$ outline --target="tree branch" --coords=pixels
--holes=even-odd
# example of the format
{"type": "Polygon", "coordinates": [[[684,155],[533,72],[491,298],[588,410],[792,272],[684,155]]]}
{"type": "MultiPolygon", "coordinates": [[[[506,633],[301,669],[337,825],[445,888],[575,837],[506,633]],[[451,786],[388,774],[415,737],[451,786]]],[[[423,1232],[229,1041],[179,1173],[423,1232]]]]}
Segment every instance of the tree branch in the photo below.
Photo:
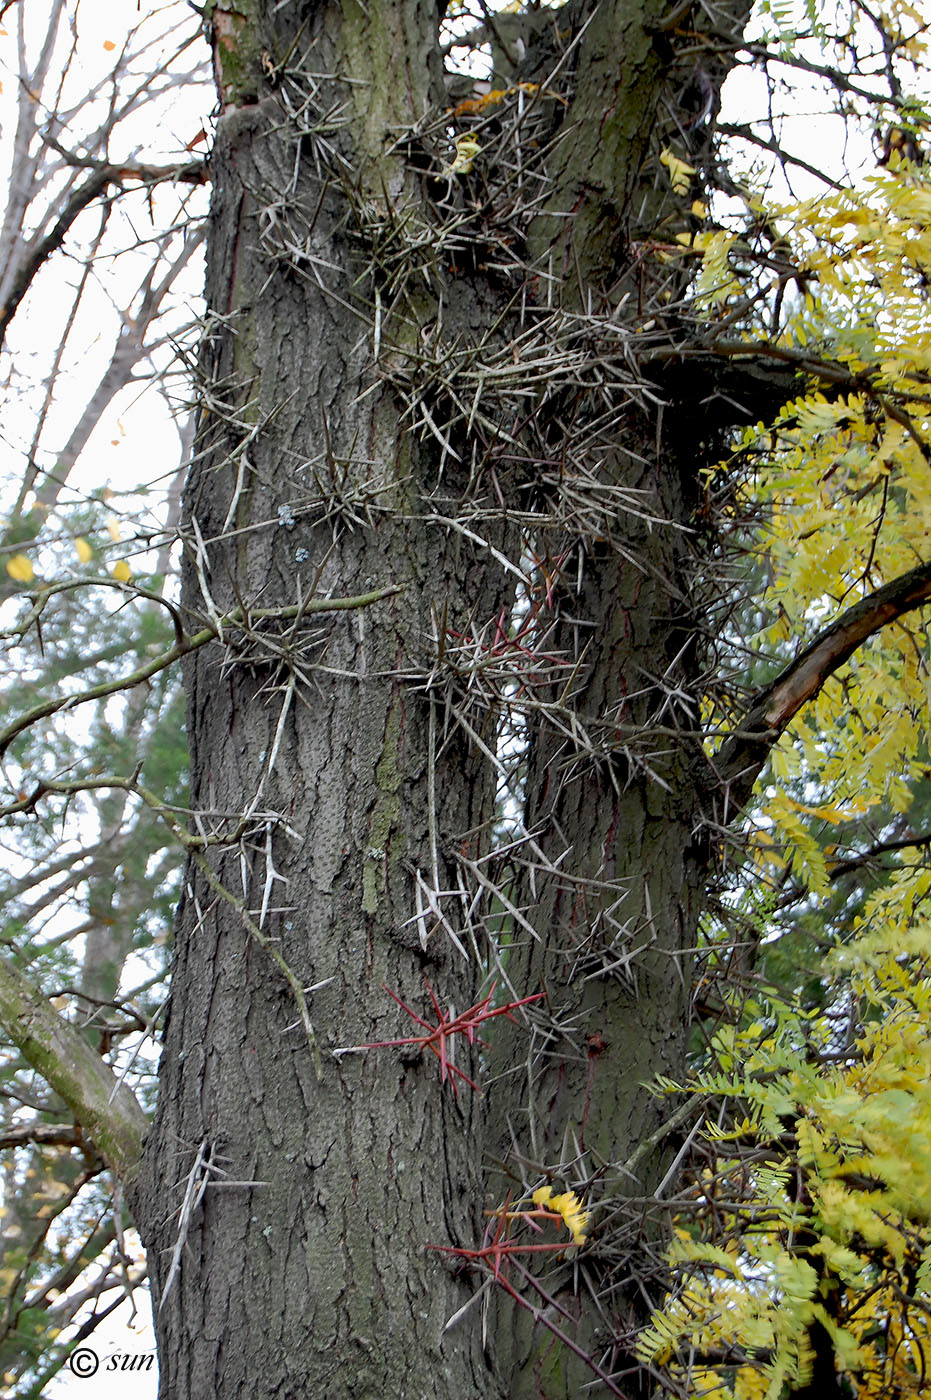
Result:
{"type": "Polygon", "coordinates": [[[151,184],[164,180],[178,180],[190,183],[202,183],[207,179],[205,162],[195,161],[166,167],[139,164],[117,165],[106,164],[94,165],[87,180],[71,192],[57,221],[45,236],[34,241],[26,258],[13,280],[8,296],[0,309],[0,346],[4,341],[7,328],[38,271],[51,254],[59,248],[78,215],[103,193],[110,184],[122,185],[129,179],[151,184]]]}
{"type": "Polygon", "coordinates": [[[931,599],[931,563],[923,563],[860,600],[823,631],[757,695],[745,713],[742,725],[725,743],[714,764],[719,776],[738,805],[745,803],[755,781],[772,748],[797,712],[808,702],[870,636],[931,599]]]}
{"type": "MultiPolygon", "coordinates": [[[[778,342],[729,340],[712,336],[707,343],[707,351],[723,358],[754,356],[795,365],[799,372],[826,385],[836,385],[862,392],[867,391],[877,394],[888,394],[889,388],[881,369],[867,368],[854,372],[847,365],[778,342]]],[[[927,380],[918,378],[915,374],[902,373],[897,379],[896,390],[910,401],[925,404],[929,402],[928,397],[903,386],[909,379],[917,388],[927,390],[927,380]]],[[[891,413],[890,405],[884,397],[884,407],[891,413]]],[[[691,352],[681,352],[684,358],[691,352]]]]}
{"type": "Polygon", "coordinates": [[[843,877],[877,861],[885,856],[909,850],[919,850],[931,847],[931,834],[909,836],[885,842],[880,842],[854,856],[829,866],[828,875],[830,883],[835,883],[843,877]]]}
{"type": "Polygon", "coordinates": [[[658,348],[642,358],[641,367],[652,383],[671,400],[692,410],[688,416],[689,430],[694,438],[696,425],[695,412],[700,414],[700,431],[703,436],[775,416],[792,397],[805,391],[805,372],[789,363],[774,363],[771,357],[753,353],[735,356],[717,354],[716,347],[695,350],[677,346],[658,348]]]}
{"type": "Polygon", "coordinates": [[[149,1121],[135,1097],[74,1027],[58,1015],[9,959],[0,959],[0,1023],[28,1062],[71,1109],[86,1134],[109,1165],[121,1178],[130,1179],[139,1162],[149,1121]]]}
{"type": "Polygon", "coordinates": [[[843,190],[843,185],[819,168],[797,155],[793,155],[785,151],[776,140],[769,140],[753,131],[749,124],[739,124],[717,123],[716,132],[721,135],[735,137],[753,144],[775,155],[784,164],[791,164],[815,177],[827,187],[837,190],[843,190]]]}
{"type": "MultiPolygon", "coordinates": [[[[131,672],[71,696],[59,696],[36,705],[0,730],[0,757],[4,754],[13,739],[37,721],[81,704],[127,690],[146,681],[193,651],[222,636],[224,628],[233,629],[246,622],[298,620],[307,615],[327,612],[348,611],[370,606],[399,592],[400,585],[390,585],[364,594],[348,597],[313,598],[302,603],[279,608],[236,608],[191,635],[181,635],[175,645],[131,672]]],[[[22,636],[26,628],[39,618],[45,603],[53,594],[88,585],[116,588],[127,593],[152,598],[164,605],[164,600],[141,589],[102,577],[52,585],[36,591],[37,601],[19,632],[22,636]]]]}
{"type": "Polygon", "coordinates": [[[50,1124],[36,1121],[13,1126],[0,1133],[0,1150],[7,1148],[34,1145],[79,1147],[83,1145],[83,1137],[73,1124],[50,1124]]]}

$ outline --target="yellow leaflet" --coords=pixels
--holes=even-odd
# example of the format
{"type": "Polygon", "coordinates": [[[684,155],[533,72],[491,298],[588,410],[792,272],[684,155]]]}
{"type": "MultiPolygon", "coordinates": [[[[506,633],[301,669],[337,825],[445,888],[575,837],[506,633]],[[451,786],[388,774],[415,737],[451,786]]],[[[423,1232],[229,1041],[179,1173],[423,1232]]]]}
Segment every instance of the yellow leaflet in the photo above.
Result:
{"type": "Polygon", "coordinates": [[[691,178],[695,173],[695,168],[675,155],[668,148],[663,150],[660,156],[661,163],[667,168],[673,192],[680,195],[687,193],[691,178]]]}
{"type": "Polygon", "coordinates": [[[573,1237],[574,1242],[580,1244],[585,1241],[588,1215],[584,1210],[575,1192],[571,1191],[556,1195],[550,1186],[545,1186],[534,1191],[531,1198],[538,1209],[549,1208],[560,1215],[573,1237]]]}
{"type": "Polygon", "coordinates": [[[129,582],[132,578],[132,571],[128,563],[124,560],[119,560],[112,568],[111,572],[113,577],[121,582],[129,582]]]}
{"type": "Polygon", "coordinates": [[[17,582],[28,583],[34,579],[34,572],[32,564],[26,555],[19,553],[6,562],[6,570],[10,578],[17,582]]]}
{"type": "Polygon", "coordinates": [[[867,804],[860,800],[852,799],[845,805],[828,803],[818,806],[808,805],[797,801],[786,795],[783,800],[793,809],[824,820],[836,823],[850,821],[867,810],[867,804]]]}
{"type": "Polygon", "coordinates": [[[703,263],[696,290],[701,302],[714,304],[722,302],[732,290],[739,290],[739,285],[734,276],[730,263],[730,251],[735,240],[734,235],[722,230],[714,232],[699,234],[695,244],[703,251],[703,263]]]}
{"type": "Polygon", "coordinates": [[[443,172],[448,175],[459,174],[468,174],[472,169],[475,158],[481,151],[481,146],[474,136],[466,134],[455,139],[456,156],[451,165],[443,172]]]}
{"type": "Polygon", "coordinates": [[[75,538],[75,548],[81,563],[89,563],[93,557],[93,549],[86,539],[82,537],[75,538]]]}
{"type": "Polygon", "coordinates": [[[722,1248],[686,1239],[675,1242],[670,1251],[670,1258],[693,1261],[702,1261],[715,1265],[724,1277],[740,1277],[739,1267],[736,1260],[722,1248]]]}

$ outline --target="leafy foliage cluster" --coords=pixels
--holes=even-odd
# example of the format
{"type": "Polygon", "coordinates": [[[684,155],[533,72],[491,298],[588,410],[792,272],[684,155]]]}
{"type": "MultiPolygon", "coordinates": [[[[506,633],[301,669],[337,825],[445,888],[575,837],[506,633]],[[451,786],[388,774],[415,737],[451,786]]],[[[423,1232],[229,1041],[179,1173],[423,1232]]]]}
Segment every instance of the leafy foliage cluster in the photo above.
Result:
{"type": "MultiPolygon", "coordinates": [[[[687,1394],[772,1400],[784,1395],[882,1397],[926,1394],[931,1364],[931,1138],[928,890],[928,634],[922,616],[913,613],[873,635],[792,721],[758,787],[749,846],[758,892],[744,889],[725,915],[744,947],[720,959],[718,1022],[707,1030],[690,1087],[706,1113],[690,1203],[678,1216],[670,1260],[680,1281],[637,1344],[644,1361],[665,1366],[687,1394]]],[[[812,388],[789,401],[773,421],[748,428],[725,470],[748,463],[753,509],[764,513],[752,550],[767,582],[761,605],[760,651],[778,659],[801,631],[927,561],[931,467],[927,294],[931,269],[931,184],[925,163],[893,153],[887,168],[815,199],[750,203],[777,237],[783,274],[793,282],[770,353],[806,369],[812,388]]],[[[722,231],[708,238],[697,288],[709,315],[720,315],[748,293],[737,233],[722,231]]],[[[925,64],[923,27],[909,10],[912,59],[925,64]]]]}

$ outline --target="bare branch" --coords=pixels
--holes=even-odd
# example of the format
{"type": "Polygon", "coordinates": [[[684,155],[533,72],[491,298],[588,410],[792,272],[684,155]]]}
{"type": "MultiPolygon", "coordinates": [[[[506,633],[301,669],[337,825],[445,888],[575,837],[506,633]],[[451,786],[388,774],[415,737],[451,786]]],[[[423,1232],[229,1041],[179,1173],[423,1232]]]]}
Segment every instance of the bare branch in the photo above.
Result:
{"type": "Polygon", "coordinates": [[[122,185],[131,180],[151,185],[167,179],[203,184],[207,179],[204,162],[190,162],[184,165],[163,167],[144,165],[121,165],[101,164],[94,169],[86,181],[70,194],[58,219],[50,231],[34,243],[27,258],[17,272],[0,312],[0,345],[4,340],[7,328],[37,273],[49,256],[61,246],[67,233],[80,213],[88,207],[112,184],[122,185]]]}
{"type": "MultiPolygon", "coordinates": [[[[0,731],[0,756],[11,741],[36,721],[63,710],[69,710],[80,704],[124,691],[144,682],[185,656],[221,636],[224,628],[235,628],[249,621],[297,619],[305,615],[366,608],[401,591],[399,586],[393,585],[351,597],[321,598],[282,608],[245,609],[239,606],[193,634],[182,637],[177,643],[134,671],[71,696],[59,696],[34,706],[0,731]]],[[[106,578],[97,578],[76,584],[54,585],[41,591],[40,600],[32,614],[38,617],[47,598],[55,593],[91,584],[139,594],[164,603],[162,599],[106,578]]]]}
{"type": "Polygon", "coordinates": [[[80,1146],[84,1143],[81,1135],[73,1124],[50,1124],[39,1122],[31,1122],[8,1128],[0,1134],[0,1149],[32,1145],[55,1146],[80,1146]]]}
{"type": "Polygon", "coordinates": [[[857,855],[831,865],[828,871],[828,877],[831,883],[835,883],[845,876],[882,859],[883,857],[909,850],[918,850],[931,848],[931,832],[921,835],[912,835],[893,840],[876,843],[857,855]]]}

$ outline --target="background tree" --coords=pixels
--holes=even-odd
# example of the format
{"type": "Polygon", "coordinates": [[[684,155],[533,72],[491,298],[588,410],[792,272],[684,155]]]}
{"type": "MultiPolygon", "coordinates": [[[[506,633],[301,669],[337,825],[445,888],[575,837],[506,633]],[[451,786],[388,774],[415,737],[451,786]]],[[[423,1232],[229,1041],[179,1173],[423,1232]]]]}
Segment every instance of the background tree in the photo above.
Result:
{"type": "MultiPolygon", "coordinates": [[[[180,678],[165,670],[123,695],[118,681],[171,642],[172,626],[157,598],[170,583],[181,464],[190,454],[189,391],[182,358],[195,330],[205,166],[186,146],[211,103],[203,46],[184,4],[119,15],[57,0],[45,6],[6,6],[0,51],[3,66],[5,187],[0,294],[4,399],[3,678],[0,684],[4,801],[15,799],[3,825],[4,1008],[16,1019],[21,973],[79,1032],[88,1051],[121,1068],[147,1106],[152,1101],[153,1040],[160,1018],[172,913],[179,891],[178,856],[157,816],[130,791],[86,779],[110,773],[151,783],[167,803],[186,803],[180,678]],[[65,783],[63,803],[32,801],[45,777],[65,783]],[[17,722],[34,707],[43,714],[35,728],[17,722]],[[67,705],[90,692],[73,719],[67,705]],[[140,450],[138,435],[149,433],[151,451],[140,450]]],[[[38,1394],[68,1354],[55,1340],[76,1316],[85,1335],[146,1275],[140,1248],[123,1235],[124,1205],[89,1131],[5,1033],[2,1060],[3,1229],[0,1235],[0,1372],[4,1394],[38,1394]]]]}
{"type": "MultiPolygon", "coordinates": [[[[776,897],[724,924],[728,840],[775,743],[808,702],[871,640],[923,675],[924,637],[901,624],[931,592],[920,534],[896,531],[890,507],[925,457],[920,334],[894,370],[881,334],[856,337],[832,286],[812,311],[810,287],[835,264],[805,251],[829,237],[814,217],[762,206],[738,165],[722,166],[716,123],[722,81],[737,61],[793,62],[841,91],[846,108],[888,106],[909,141],[890,147],[891,180],[916,193],[891,259],[907,263],[924,189],[913,162],[921,114],[908,97],[908,65],[921,62],[915,16],[861,14],[745,40],[746,7],[529,6],[527,13],[388,4],[275,6],[207,7],[219,96],[197,428],[179,530],[184,556],[181,599],[119,573],[107,582],[135,597],[136,665],[82,659],[78,695],[53,673],[0,737],[14,759],[5,814],[13,822],[96,795],[110,821],[140,820],[135,889],[172,890],[149,830],[154,819],[187,854],[155,1127],[139,1160],[145,1118],[123,1084],[111,1026],[97,1059],[77,1018],[61,1020],[11,959],[2,972],[1,1018],[25,1063],[35,1066],[127,1188],[154,1274],[164,1393],[543,1395],[693,1393],[697,1361],[727,1386],[736,1364],[717,1336],[657,1316],[671,1275],[664,1249],[679,1171],[696,1139],[688,1099],[672,1112],[646,1081],[681,1082],[695,1018],[742,1015],[776,897]],[[147,729],[132,707],[184,664],[191,766],[190,813],[152,764],[35,754],[52,717],[124,693],[125,749],[147,729]],[[869,554],[805,573],[807,528],[830,555],[835,501],[790,536],[779,522],[804,514],[835,450],[864,468],[832,485],[852,522],[881,493],[869,554]],[[791,624],[750,667],[743,647],[775,605],[791,624]],[[733,201],[707,222],[714,190],[733,201]],[[762,597],[761,562],[777,583],[762,597]]],[[[741,1374],[804,1393],[817,1369],[857,1371],[834,1318],[800,1308],[786,1338],[739,1336],[741,1374]]],[[[77,589],[37,580],[42,535],[20,523],[30,498],[11,516],[8,576],[27,595],[10,635],[21,648],[68,624],[77,589]]],[[[816,824],[846,813],[788,784],[764,820],[818,894],[816,824]]],[[[169,171],[76,152],[48,131],[41,145],[98,181],[90,202],[126,179],[160,180],[169,171]]],[[[123,1011],[119,969],[133,940],[96,952],[91,930],[85,971],[123,1011]]],[[[879,801],[901,812],[924,740],[918,717],[879,801]]],[[[824,767],[827,739],[797,740],[828,786],[863,729],[849,722],[824,767]]],[[[848,859],[903,838],[887,820],[852,837],[848,859]]],[[[771,1252],[745,1286],[787,1296],[771,1252]]],[[[147,269],[139,307],[157,306],[171,279],[147,269]]],[[[783,133],[754,126],[733,134],[778,153],[783,133]]],[[[772,1176],[750,1166],[745,1193],[772,1202],[772,1176]]],[[[30,1144],[57,1105],[43,1099],[26,1114],[30,1144]]],[[[820,983],[820,1004],[866,995],[820,983]]],[[[920,296],[923,261],[915,258],[907,293],[920,296]]],[[[73,863],[70,889],[93,888],[73,863]]],[[[677,1204],[697,1203],[688,1177],[677,1204]]]]}

